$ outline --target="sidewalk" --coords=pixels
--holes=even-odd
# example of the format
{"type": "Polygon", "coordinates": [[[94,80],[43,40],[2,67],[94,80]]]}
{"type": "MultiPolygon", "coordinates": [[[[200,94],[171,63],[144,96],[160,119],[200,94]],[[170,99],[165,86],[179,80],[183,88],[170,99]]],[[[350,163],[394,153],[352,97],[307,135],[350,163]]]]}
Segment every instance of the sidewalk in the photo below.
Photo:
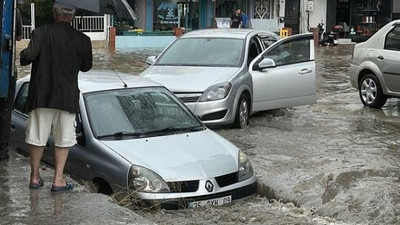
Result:
{"type": "Polygon", "coordinates": [[[50,190],[54,170],[46,166],[42,166],[41,175],[45,183],[44,187],[39,190],[31,190],[28,188],[30,167],[28,159],[12,151],[11,151],[9,160],[0,162],[0,212],[1,224],[38,224],[42,225],[59,224],[148,224],[155,224],[147,221],[132,211],[123,207],[118,206],[112,202],[110,197],[99,194],[91,193],[84,187],[73,181],[75,187],[73,191],[61,193],[51,193],[50,190]]]}

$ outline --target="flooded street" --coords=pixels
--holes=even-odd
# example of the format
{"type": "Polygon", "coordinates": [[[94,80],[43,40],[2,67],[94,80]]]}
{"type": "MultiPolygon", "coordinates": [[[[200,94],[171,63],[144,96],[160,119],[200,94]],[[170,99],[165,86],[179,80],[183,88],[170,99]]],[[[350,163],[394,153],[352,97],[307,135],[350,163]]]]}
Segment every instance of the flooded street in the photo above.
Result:
{"type": "MultiPolygon", "coordinates": [[[[259,194],[224,206],[170,211],[162,210],[155,211],[139,210],[134,211],[147,219],[159,224],[328,224],[400,224],[400,141],[399,100],[390,98],[382,110],[364,108],[359,98],[357,90],[351,87],[348,71],[353,45],[341,45],[329,48],[321,47],[316,48],[317,81],[317,104],[286,109],[274,110],[257,113],[250,118],[250,126],[245,129],[216,129],[215,131],[235,144],[249,156],[259,181],[259,194]]],[[[138,74],[146,68],[145,60],[147,56],[159,53],[161,49],[140,50],[111,53],[107,50],[97,49],[94,53],[94,69],[107,69],[138,74]]],[[[30,72],[27,68],[18,68],[20,76],[30,72]]]]}

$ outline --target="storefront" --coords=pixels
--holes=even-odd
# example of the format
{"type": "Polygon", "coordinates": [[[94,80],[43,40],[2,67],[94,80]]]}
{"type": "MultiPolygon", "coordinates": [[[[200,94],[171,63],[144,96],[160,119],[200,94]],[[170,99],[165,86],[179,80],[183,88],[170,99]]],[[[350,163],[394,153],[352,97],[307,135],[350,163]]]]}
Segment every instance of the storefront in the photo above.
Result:
{"type": "Polygon", "coordinates": [[[187,30],[191,30],[211,28],[216,26],[214,19],[217,18],[229,18],[233,15],[235,10],[239,8],[245,12],[249,19],[277,19],[280,15],[284,14],[285,0],[146,0],[142,1],[135,1],[134,4],[135,11],[140,19],[135,22],[135,27],[142,29],[149,32],[154,31],[171,31],[175,27],[183,27],[187,30]]]}
{"type": "Polygon", "coordinates": [[[327,14],[327,30],[331,30],[334,25],[340,24],[343,28],[343,35],[348,37],[353,36],[358,36],[369,37],[382,27],[393,19],[392,14],[394,11],[394,5],[392,0],[337,0],[335,1],[328,1],[327,14]],[[333,8],[337,10],[329,10],[333,8]]]}

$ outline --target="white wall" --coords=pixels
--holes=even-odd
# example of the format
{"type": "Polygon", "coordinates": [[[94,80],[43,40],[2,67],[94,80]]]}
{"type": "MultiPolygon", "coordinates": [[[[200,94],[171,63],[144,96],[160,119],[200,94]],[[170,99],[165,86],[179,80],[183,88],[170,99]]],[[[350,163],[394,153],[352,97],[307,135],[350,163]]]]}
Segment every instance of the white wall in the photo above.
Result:
{"type": "MultiPolygon", "coordinates": [[[[325,25],[326,23],[327,9],[327,1],[329,0],[313,0],[313,11],[309,13],[309,24],[311,28],[313,27],[317,27],[317,26],[321,21],[323,19],[325,25]]],[[[306,11],[306,7],[309,0],[301,0],[300,4],[300,33],[304,33],[309,32],[308,29],[308,24],[307,22],[308,14],[306,11]]]]}

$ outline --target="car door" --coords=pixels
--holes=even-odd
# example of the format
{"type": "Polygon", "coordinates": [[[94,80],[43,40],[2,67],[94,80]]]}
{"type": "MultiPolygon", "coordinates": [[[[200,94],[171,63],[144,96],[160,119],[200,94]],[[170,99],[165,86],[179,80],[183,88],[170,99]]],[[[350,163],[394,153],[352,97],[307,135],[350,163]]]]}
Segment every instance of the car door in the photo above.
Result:
{"type": "Polygon", "coordinates": [[[253,111],[258,111],[278,108],[282,108],[295,106],[312,104],[316,102],[316,85],[314,53],[314,43],[312,34],[298,34],[281,40],[273,44],[252,61],[250,65],[250,73],[252,77],[253,85],[253,111]]]}
{"type": "Polygon", "coordinates": [[[25,122],[26,124],[27,115],[23,111],[28,92],[29,82],[24,82],[26,83],[19,84],[17,87],[16,97],[14,103],[14,108],[12,114],[11,133],[10,138],[10,142],[11,148],[22,154],[27,155],[29,154],[29,146],[25,142],[25,133],[26,127],[25,122]]]}
{"type": "Polygon", "coordinates": [[[399,25],[395,25],[395,27],[389,31],[385,38],[385,42],[384,49],[380,50],[377,54],[376,59],[376,63],[382,72],[387,87],[389,91],[394,92],[400,93],[400,74],[399,70],[400,56],[400,23],[399,25]]]}
{"type": "MultiPolygon", "coordinates": [[[[28,115],[23,111],[24,107],[28,93],[29,86],[29,82],[25,82],[18,85],[17,93],[14,104],[14,108],[12,113],[11,136],[11,147],[21,153],[25,154],[29,154],[29,145],[25,143],[26,119],[27,121],[28,115]]],[[[42,160],[52,165],[54,160],[54,146],[52,137],[50,137],[45,147],[45,150],[43,155],[42,160]]]]}

